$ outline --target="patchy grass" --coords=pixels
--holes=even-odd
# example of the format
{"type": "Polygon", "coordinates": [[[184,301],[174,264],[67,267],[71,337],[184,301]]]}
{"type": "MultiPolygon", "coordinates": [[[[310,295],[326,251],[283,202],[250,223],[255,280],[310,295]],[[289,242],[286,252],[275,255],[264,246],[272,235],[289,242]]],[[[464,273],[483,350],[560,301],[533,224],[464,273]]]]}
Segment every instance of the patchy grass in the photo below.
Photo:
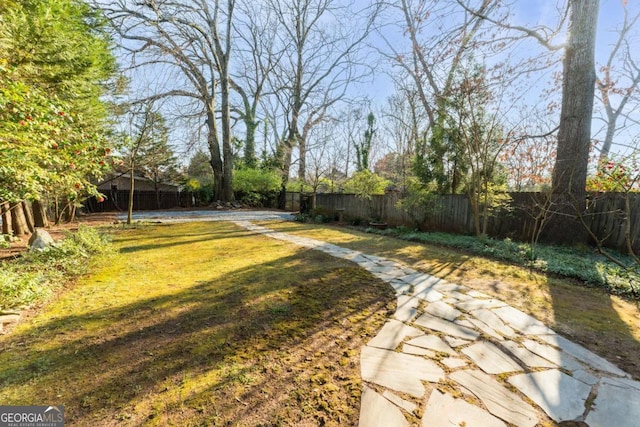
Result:
{"type": "Polygon", "coordinates": [[[0,401],[4,404],[64,404],[68,425],[89,426],[134,425],[229,425],[295,426],[320,425],[356,425],[361,391],[359,351],[396,307],[391,287],[352,264],[312,250],[305,250],[239,229],[231,224],[210,222],[156,226],[118,231],[113,242],[118,251],[103,267],[83,279],[36,315],[21,324],[9,335],[0,337],[0,401]]]}
{"type": "Polygon", "coordinates": [[[337,227],[296,223],[271,223],[262,224],[284,232],[322,240],[356,250],[381,256],[401,262],[416,269],[456,283],[460,283],[494,296],[532,315],[574,341],[578,342],[632,374],[636,379],[640,379],[640,362],[636,359],[640,352],[640,308],[637,301],[631,301],[606,293],[602,289],[580,286],[576,281],[483,257],[441,246],[406,241],[376,234],[363,233],[355,230],[337,227]]]}

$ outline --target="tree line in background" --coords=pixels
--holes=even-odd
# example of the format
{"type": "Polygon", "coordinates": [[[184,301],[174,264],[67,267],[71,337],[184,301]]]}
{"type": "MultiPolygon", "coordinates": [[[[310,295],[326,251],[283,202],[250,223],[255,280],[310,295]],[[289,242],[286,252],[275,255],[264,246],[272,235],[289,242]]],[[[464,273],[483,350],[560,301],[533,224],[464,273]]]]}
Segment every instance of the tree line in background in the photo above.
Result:
{"type": "Polygon", "coordinates": [[[1,143],[11,161],[0,165],[1,200],[14,204],[48,197],[60,206],[73,206],[81,194],[98,196],[89,177],[103,173],[114,162],[120,174],[142,174],[156,182],[179,181],[204,202],[240,198],[254,204],[283,203],[286,190],[355,192],[365,198],[389,188],[402,192],[405,209],[430,203],[433,194],[467,193],[473,210],[475,233],[485,234],[488,217],[508,204],[507,189],[548,191],[540,207],[549,234],[566,243],[585,239],[580,222],[585,220],[587,190],[618,188],[612,170],[625,172],[625,195],[637,188],[638,173],[633,164],[638,134],[628,133],[638,122],[632,111],[638,106],[640,71],[633,46],[639,12],[625,2],[621,2],[622,20],[615,29],[616,36],[603,63],[595,63],[595,46],[600,3],[596,0],[566,0],[549,22],[524,27],[516,19],[512,5],[498,0],[472,2],[465,0],[397,0],[389,2],[355,2],[332,0],[298,0],[90,1],[92,9],[78,0],[9,3],[2,10],[2,42],[3,104],[18,106],[3,110],[1,143]],[[377,105],[362,92],[383,72],[394,89],[384,105],[377,105]],[[184,171],[168,139],[180,139],[190,160],[184,171]],[[81,138],[66,129],[51,140],[52,129],[31,126],[34,116],[50,127],[71,127],[81,138]],[[121,78],[115,79],[113,52],[117,53],[121,72],[130,81],[126,92],[121,78]],[[43,109],[36,117],[28,109],[40,104],[36,96],[43,96],[43,109]],[[617,159],[612,150],[626,148],[629,158],[617,159]],[[605,123],[593,136],[592,118],[605,123]],[[601,162],[589,172],[590,158],[601,162]],[[112,124],[106,127],[108,105],[112,124]],[[67,32],[76,36],[62,41],[67,32]]]}

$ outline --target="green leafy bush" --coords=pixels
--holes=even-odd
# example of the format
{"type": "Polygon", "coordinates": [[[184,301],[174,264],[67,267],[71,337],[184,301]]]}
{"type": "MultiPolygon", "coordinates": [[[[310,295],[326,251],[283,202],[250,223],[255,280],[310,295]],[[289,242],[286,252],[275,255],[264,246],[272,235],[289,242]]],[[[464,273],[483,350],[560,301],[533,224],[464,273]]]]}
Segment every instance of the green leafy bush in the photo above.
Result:
{"type": "Polygon", "coordinates": [[[367,231],[391,236],[411,241],[446,246],[466,251],[470,253],[504,261],[530,268],[543,272],[580,280],[587,285],[602,287],[609,293],[633,299],[640,299],[640,267],[629,257],[620,254],[616,256],[633,267],[625,269],[611,262],[594,251],[575,248],[540,245],[536,245],[534,258],[533,249],[529,243],[523,243],[515,242],[509,239],[499,240],[481,236],[458,235],[438,232],[434,233],[421,232],[404,227],[384,230],[367,229],[367,231]]]}
{"type": "Polygon", "coordinates": [[[266,205],[271,198],[275,197],[281,186],[281,179],[280,174],[276,171],[268,169],[252,168],[244,168],[234,171],[233,187],[237,199],[255,206],[261,206],[266,205]]]}
{"type": "Polygon", "coordinates": [[[108,238],[93,228],[82,226],[74,233],[68,233],[63,240],[42,251],[28,252],[18,259],[0,264],[0,310],[25,307],[47,299],[54,290],[66,282],[86,273],[90,265],[89,260],[92,256],[99,254],[105,255],[112,251],[108,238]]]}

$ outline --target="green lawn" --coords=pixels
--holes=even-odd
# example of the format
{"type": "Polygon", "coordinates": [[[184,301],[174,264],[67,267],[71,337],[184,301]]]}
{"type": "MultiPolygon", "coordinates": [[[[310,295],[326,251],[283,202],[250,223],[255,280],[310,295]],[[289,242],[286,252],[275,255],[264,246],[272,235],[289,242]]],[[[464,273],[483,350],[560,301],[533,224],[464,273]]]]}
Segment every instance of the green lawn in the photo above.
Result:
{"type": "Polygon", "coordinates": [[[6,336],[0,338],[0,403],[5,404],[64,404],[68,425],[97,426],[124,425],[353,425],[357,422],[361,385],[359,371],[359,348],[377,332],[396,304],[390,287],[352,264],[315,251],[306,250],[240,229],[228,223],[208,222],[145,227],[118,231],[113,238],[117,253],[103,260],[100,266],[6,336]]]}

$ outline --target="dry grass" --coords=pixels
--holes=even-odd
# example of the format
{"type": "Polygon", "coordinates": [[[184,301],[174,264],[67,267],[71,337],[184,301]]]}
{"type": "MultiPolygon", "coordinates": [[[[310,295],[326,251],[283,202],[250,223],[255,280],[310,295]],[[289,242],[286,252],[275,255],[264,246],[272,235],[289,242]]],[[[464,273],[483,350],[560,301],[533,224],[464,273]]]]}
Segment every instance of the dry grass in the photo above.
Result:
{"type": "Polygon", "coordinates": [[[315,251],[303,250],[242,230],[227,223],[191,223],[120,231],[115,238],[119,253],[40,312],[0,340],[0,401],[4,404],[64,404],[68,425],[91,426],[130,425],[266,425],[353,425],[357,422],[361,385],[359,371],[359,348],[378,331],[396,304],[390,287],[353,265],[315,251]]]}
{"type": "Polygon", "coordinates": [[[637,304],[605,293],[601,289],[576,286],[575,282],[534,272],[530,270],[436,246],[414,243],[372,234],[368,234],[345,228],[295,223],[267,223],[269,227],[285,232],[323,240],[350,248],[396,260],[417,269],[453,282],[460,283],[494,296],[540,319],[560,333],[599,354],[633,375],[636,379],[640,379],[640,363],[636,357],[640,352],[640,309],[637,304]]]}

